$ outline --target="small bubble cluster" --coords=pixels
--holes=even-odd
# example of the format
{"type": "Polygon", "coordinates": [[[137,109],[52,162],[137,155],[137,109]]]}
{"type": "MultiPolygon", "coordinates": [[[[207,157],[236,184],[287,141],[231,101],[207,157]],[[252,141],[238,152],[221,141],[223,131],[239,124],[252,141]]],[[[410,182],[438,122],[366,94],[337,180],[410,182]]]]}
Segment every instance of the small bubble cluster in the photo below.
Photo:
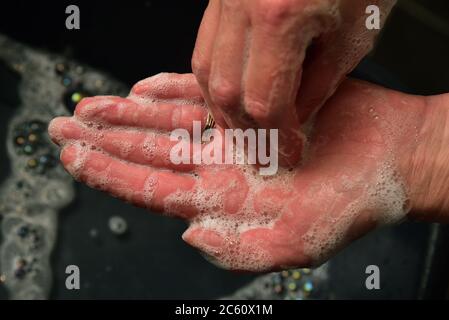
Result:
{"type": "MultiPolygon", "coordinates": [[[[239,172],[244,176],[249,188],[247,195],[237,212],[230,214],[225,211],[225,198],[233,189],[243,187],[231,183],[227,184],[222,189],[213,191],[197,186],[193,192],[175,192],[167,197],[164,202],[166,212],[174,212],[180,206],[188,204],[194,206],[198,211],[198,215],[190,221],[190,231],[198,228],[216,232],[224,237],[223,246],[218,248],[210,247],[202,241],[194,244],[202,250],[208,260],[219,266],[227,269],[242,270],[263,271],[273,267],[273,257],[264,249],[262,244],[254,243],[249,244],[240,242],[240,236],[248,231],[260,228],[272,228],[282,213],[282,206],[277,206],[267,203],[267,208],[254,208],[255,197],[264,185],[260,183],[260,177],[255,169],[251,167],[240,167],[239,172]],[[270,212],[273,207],[281,208],[278,212],[270,212]],[[260,212],[269,212],[268,216],[260,212]]],[[[290,171],[281,169],[282,174],[268,178],[272,180],[273,184],[283,186],[288,190],[291,186],[293,175],[290,171]]]]}

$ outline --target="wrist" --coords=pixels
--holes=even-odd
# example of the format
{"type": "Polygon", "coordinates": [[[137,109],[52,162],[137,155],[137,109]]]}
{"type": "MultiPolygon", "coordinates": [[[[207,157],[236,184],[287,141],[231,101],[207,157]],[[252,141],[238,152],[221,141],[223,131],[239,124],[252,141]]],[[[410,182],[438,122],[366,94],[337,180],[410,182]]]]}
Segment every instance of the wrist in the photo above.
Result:
{"type": "Polygon", "coordinates": [[[409,215],[412,219],[436,222],[449,222],[449,129],[449,95],[440,95],[425,98],[422,125],[418,128],[417,137],[417,142],[415,150],[411,153],[407,176],[407,183],[409,191],[411,210],[409,215]]]}

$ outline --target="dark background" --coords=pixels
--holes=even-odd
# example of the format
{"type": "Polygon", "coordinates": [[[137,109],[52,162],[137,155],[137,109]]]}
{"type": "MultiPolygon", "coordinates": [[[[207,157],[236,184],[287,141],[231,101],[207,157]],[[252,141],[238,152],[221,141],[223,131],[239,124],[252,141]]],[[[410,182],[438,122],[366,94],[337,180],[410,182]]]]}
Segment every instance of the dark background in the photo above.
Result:
{"type": "MultiPolygon", "coordinates": [[[[58,244],[53,256],[55,283],[52,298],[214,298],[231,292],[250,280],[252,276],[235,274],[218,269],[203,260],[197,253],[178,238],[186,226],[182,222],[152,215],[81,185],[77,185],[77,200],[61,214],[58,244]],[[69,291],[64,288],[65,268],[67,264],[78,264],[81,270],[82,290],[69,291]],[[114,237],[107,228],[107,219],[113,215],[123,216],[129,224],[129,234],[122,238],[114,237]],[[99,232],[95,241],[88,234],[93,227],[99,232]]],[[[207,1],[193,0],[167,1],[52,1],[40,2],[18,0],[0,4],[0,32],[28,45],[61,54],[107,72],[130,86],[138,80],[163,71],[190,72],[190,59],[197,30],[207,1]],[[70,4],[79,5],[81,13],[81,30],[67,30],[65,26],[65,8],[70,4]]],[[[370,73],[373,78],[384,78],[384,84],[418,94],[432,94],[449,92],[449,0],[405,0],[400,1],[362,73],[370,73]]],[[[429,225],[408,224],[400,227],[383,230],[357,242],[333,260],[331,288],[336,297],[351,298],[411,298],[419,295],[429,232],[429,225]],[[394,283],[387,291],[373,295],[362,288],[364,274],[358,268],[371,263],[385,265],[390,271],[383,281],[394,283]],[[396,255],[403,258],[394,260],[396,255]]],[[[1,115],[1,126],[5,125],[7,120],[1,115]]],[[[439,277],[444,283],[447,289],[447,277],[439,277]]],[[[7,161],[2,151],[0,161],[7,161]]],[[[438,272],[448,274],[446,269],[438,272]]]]}
{"type": "MultiPolygon", "coordinates": [[[[34,46],[64,53],[78,60],[107,71],[130,85],[147,76],[163,71],[190,72],[190,59],[202,14],[207,4],[206,0],[114,1],[34,1],[16,0],[2,3],[0,13],[0,31],[34,46]],[[70,4],[77,4],[81,11],[81,29],[75,31],[65,29],[65,7],[70,4]]],[[[395,8],[377,46],[370,56],[372,60],[384,67],[417,93],[424,94],[449,92],[449,2],[445,0],[401,0],[395,8]]]]}
{"type": "Polygon", "coordinates": [[[207,1],[135,1],[31,1],[20,0],[1,4],[0,21],[0,31],[35,47],[64,54],[77,60],[107,71],[118,79],[130,85],[146,77],[163,71],[190,72],[190,59],[202,14],[207,4],[207,1]],[[81,14],[81,30],[66,30],[65,25],[66,15],[65,10],[69,4],[78,4],[81,14]]]}

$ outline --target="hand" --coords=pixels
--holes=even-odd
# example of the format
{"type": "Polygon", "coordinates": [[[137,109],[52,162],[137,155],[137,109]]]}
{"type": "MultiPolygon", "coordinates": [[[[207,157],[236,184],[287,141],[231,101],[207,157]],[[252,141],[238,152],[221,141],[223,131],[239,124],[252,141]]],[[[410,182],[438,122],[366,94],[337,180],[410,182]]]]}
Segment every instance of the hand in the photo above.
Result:
{"type": "MultiPolygon", "coordinates": [[[[55,118],[48,127],[52,139],[62,147],[61,158],[64,167],[78,180],[139,206],[185,219],[191,223],[182,238],[225,268],[237,270],[262,271],[319,264],[353,240],[379,225],[396,222],[404,218],[411,208],[428,209],[431,203],[436,209],[441,204],[425,196],[425,188],[431,179],[436,187],[436,176],[448,182],[447,176],[422,167],[427,161],[433,169],[436,150],[422,161],[429,150],[419,149],[429,144],[421,139],[428,139],[429,128],[436,128],[429,121],[430,102],[433,98],[411,96],[388,90],[360,81],[346,80],[317,116],[306,162],[291,170],[283,169],[275,176],[260,176],[253,166],[233,165],[174,165],[169,158],[170,149],[176,143],[169,140],[169,132],[178,127],[191,131],[193,120],[205,121],[207,110],[201,97],[201,93],[193,75],[161,74],[142,81],[135,85],[128,98],[112,97],[84,98],[76,108],[74,118],[55,118]]],[[[437,131],[431,134],[438,137],[437,131]]]]}
{"type": "Polygon", "coordinates": [[[311,118],[333,93],[344,78],[370,50],[378,30],[367,30],[365,21],[368,16],[365,12],[367,5],[377,5],[381,11],[382,25],[396,0],[211,0],[203,18],[192,59],[192,68],[215,120],[223,127],[238,128],[279,128],[279,142],[280,163],[284,166],[294,166],[300,160],[311,118]]]}

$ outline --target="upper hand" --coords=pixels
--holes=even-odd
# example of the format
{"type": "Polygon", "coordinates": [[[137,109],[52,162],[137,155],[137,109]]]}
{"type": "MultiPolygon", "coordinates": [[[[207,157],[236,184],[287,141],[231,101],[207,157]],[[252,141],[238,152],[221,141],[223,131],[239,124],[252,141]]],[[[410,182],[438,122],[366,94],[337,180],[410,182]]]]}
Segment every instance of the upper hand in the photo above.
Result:
{"type": "Polygon", "coordinates": [[[211,0],[201,23],[192,60],[192,69],[201,87],[208,106],[217,122],[223,127],[238,128],[279,128],[279,145],[280,161],[283,166],[295,166],[301,158],[309,121],[317,111],[332,94],[343,79],[370,50],[378,30],[366,30],[365,21],[368,16],[365,12],[367,5],[378,5],[382,13],[381,18],[383,24],[395,0],[211,0]]]}

